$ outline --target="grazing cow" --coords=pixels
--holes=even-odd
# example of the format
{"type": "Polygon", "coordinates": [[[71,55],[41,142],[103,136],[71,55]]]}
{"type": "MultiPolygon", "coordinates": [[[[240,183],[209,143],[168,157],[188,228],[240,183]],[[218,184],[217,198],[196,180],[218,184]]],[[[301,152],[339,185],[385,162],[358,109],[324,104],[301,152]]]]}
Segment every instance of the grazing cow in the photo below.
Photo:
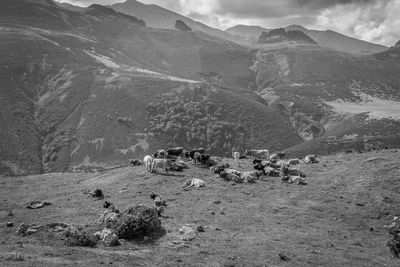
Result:
{"type": "Polygon", "coordinates": [[[208,160],[209,162],[210,156],[211,155],[205,155],[198,152],[197,151],[194,155],[194,163],[196,167],[199,162],[202,166],[208,165],[207,164],[208,160]]]}
{"type": "Polygon", "coordinates": [[[143,162],[141,160],[137,159],[130,159],[130,165],[133,166],[138,166],[143,165],[143,162]]]}
{"type": "Polygon", "coordinates": [[[287,161],[287,164],[290,165],[296,165],[300,163],[298,159],[291,159],[287,161]]]}
{"type": "Polygon", "coordinates": [[[238,152],[233,152],[232,155],[236,163],[240,168],[241,166],[239,161],[240,155],[240,153],[238,152]]]}
{"type": "Polygon", "coordinates": [[[190,180],[187,180],[184,185],[185,186],[190,187],[194,187],[198,188],[203,187],[205,186],[205,182],[199,179],[195,178],[194,178],[190,180]]]}
{"type": "Polygon", "coordinates": [[[171,148],[166,150],[166,156],[169,157],[178,157],[182,158],[185,154],[185,150],[181,147],[177,147],[175,148],[171,148]]]}
{"type": "Polygon", "coordinates": [[[165,158],[166,154],[166,151],[164,150],[156,150],[158,151],[154,153],[154,158],[165,158]]]}
{"type": "Polygon", "coordinates": [[[152,164],[154,159],[152,159],[154,158],[148,155],[146,155],[143,160],[144,163],[146,168],[146,171],[151,172],[152,168],[152,164]]]}
{"type": "Polygon", "coordinates": [[[318,163],[317,156],[315,155],[307,155],[304,160],[305,162],[305,163],[309,164],[310,163],[318,163]]]}
{"type": "Polygon", "coordinates": [[[194,156],[196,152],[201,153],[199,154],[203,154],[205,153],[205,149],[203,148],[199,148],[197,149],[193,149],[192,151],[184,153],[186,154],[184,155],[188,158],[194,159],[194,156]]]}
{"type": "Polygon", "coordinates": [[[269,150],[265,149],[261,149],[263,150],[247,150],[245,151],[245,155],[251,157],[265,159],[269,159],[269,150]]]}

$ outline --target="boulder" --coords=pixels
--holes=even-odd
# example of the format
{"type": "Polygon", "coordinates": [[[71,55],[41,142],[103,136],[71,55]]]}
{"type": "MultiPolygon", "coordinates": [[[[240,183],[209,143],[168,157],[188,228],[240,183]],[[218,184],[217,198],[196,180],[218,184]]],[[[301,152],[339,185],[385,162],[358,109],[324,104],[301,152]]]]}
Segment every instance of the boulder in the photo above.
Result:
{"type": "Polygon", "coordinates": [[[162,230],[161,223],[158,217],[158,213],[156,208],[153,208],[142,205],[136,205],[125,210],[119,213],[112,213],[104,214],[100,217],[99,222],[114,232],[118,238],[131,239],[141,238],[145,236],[149,236],[157,233],[162,230]]]}

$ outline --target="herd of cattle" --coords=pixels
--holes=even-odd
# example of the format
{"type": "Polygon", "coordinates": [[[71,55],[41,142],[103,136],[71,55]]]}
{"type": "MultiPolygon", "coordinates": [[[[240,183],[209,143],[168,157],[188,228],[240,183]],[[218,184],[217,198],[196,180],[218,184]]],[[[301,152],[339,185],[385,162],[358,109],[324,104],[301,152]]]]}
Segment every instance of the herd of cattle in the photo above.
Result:
{"type": "MultiPolygon", "coordinates": [[[[188,168],[187,162],[192,161],[195,166],[205,167],[210,168],[211,172],[217,174],[225,180],[240,183],[247,182],[252,183],[264,176],[281,177],[283,182],[289,183],[306,184],[305,178],[306,176],[302,171],[294,167],[292,167],[300,163],[300,159],[295,159],[283,160],[285,153],[270,154],[267,149],[259,150],[248,150],[242,155],[238,152],[233,152],[232,155],[237,166],[241,168],[240,159],[253,158],[254,171],[245,172],[232,169],[228,163],[222,163],[222,158],[205,154],[205,149],[200,148],[189,151],[185,151],[183,147],[178,147],[165,150],[158,150],[152,156],[148,155],[144,157],[143,161],[137,160],[131,160],[130,163],[133,166],[144,164],[148,172],[153,173],[158,173],[162,170],[168,173],[170,171],[181,171],[188,168]]],[[[316,155],[309,155],[304,158],[304,163],[318,163],[316,155]]]]}

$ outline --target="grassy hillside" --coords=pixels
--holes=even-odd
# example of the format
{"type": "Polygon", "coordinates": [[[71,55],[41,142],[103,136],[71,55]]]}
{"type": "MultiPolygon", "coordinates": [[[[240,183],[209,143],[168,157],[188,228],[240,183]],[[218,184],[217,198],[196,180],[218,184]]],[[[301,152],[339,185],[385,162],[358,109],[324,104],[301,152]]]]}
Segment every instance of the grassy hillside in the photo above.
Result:
{"type": "MultiPolygon", "coordinates": [[[[333,262],[335,266],[398,266],[398,260],[392,258],[385,246],[387,238],[385,225],[391,224],[393,217],[398,215],[400,181],[398,177],[400,152],[388,151],[360,154],[339,154],[320,158],[320,163],[297,166],[307,174],[308,185],[283,184],[278,177],[265,178],[254,184],[234,184],[222,180],[204,169],[190,165],[188,170],[175,176],[153,175],[145,173],[144,167],[128,167],[97,174],[48,174],[24,177],[1,177],[0,193],[4,199],[0,214],[0,222],[13,221],[15,227],[1,227],[0,233],[5,239],[0,244],[0,263],[4,266],[95,266],[99,265],[136,266],[221,266],[225,265],[246,266],[282,265],[297,266],[332,266],[333,262]],[[105,200],[113,202],[121,210],[136,204],[153,205],[148,193],[154,191],[160,194],[168,204],[165,214],[169,218],[161,218],[166,234],[152,243],[147,243],[143,240],[133,241],[123,241],[123,245],[113,248],[108,248],[100,244],[94,248],[67,247],[59,235],[41,229],[37,233],[21,237],[14,234],[17,225],[21,223],[43,225],[55,222],[61,222],[78,225],[94,230],[100,213],[104,211],[101,201],[90,198],[83,191],[101,188],[105,195],[105,200]],[[177,231],[184,225],[203,226],[205,231],[196,234],[192,241],[178,241],[182,236],[177,231]],[[187,190],[181,187],[185,180],[198,177],[206,182],[206,188],[187,190]],[[25,205],[34,200],[50,201],[52,205],[36,210],[28,210],[25,205]],[[279,252],[291,258],[289,262],[280,261],[279,252]],[[24,261],[12,261],[6,259],[16,259],[15,254],[24,255],[24,261]],[[12,209],[14,216],[5,216],[12,209]]],[[[242,160],[243,170],[252,170],[250,160],[242,160]]],[[[237,168],[232,159],[227,159],[232,165],[237,168]]]]}
{"type": "MultiPolygon", "coordinates": [[[[2,62],[0,69],[1,98],[0,171],[23,174],[53,171],[69,171],[82,165],[98,166],[119,164],[133,157],[139,157],[174,143],[170,136],[160,133],[160,140],[148,126],[149,118],[144,110],[149,103],[161,101],[163,95],[181,90],[186,91],[194,83],[211,93],[208,102],[215,107],[222,106],[226,107],[217,118],[218,122],[236,123],[238,118],[230,116],[246,111],[243,115],[245,131],[250,132],[248,140],[240,142],[242,148],[270,145],[277,148],[282,148],[302,142],[283,117],[265,105],[264,101],[248,88],[251,78],[251,50],[233,43],[204,33],[187,33],[174,30],[147,29],[140,20],[97,5],[75,11],[56,5],[52,2],[34,2],[26,0],[1,2],[0,35],[0,58],[2,62]],[[265,133],[278,137],[275,141],[266,140],[265,133]]],[[[233,145],[218,149],[218,155],[230,154],[233,145]]],[[[196,145],[192,142],[180,142],[181,145],[196,145]]],[[[209,145],[216,141],[211,138],[204,145],[209,145]]],[[[200,114],[200,119],[207,118],[208,113],[200,114]]],[[[198,95],[196,101],[204,96],[198,95]]],[[[184,130],[191,132],[190,127],[184,130]]],[[[188,101],[181,97],[182,102],[188,101]]]]}

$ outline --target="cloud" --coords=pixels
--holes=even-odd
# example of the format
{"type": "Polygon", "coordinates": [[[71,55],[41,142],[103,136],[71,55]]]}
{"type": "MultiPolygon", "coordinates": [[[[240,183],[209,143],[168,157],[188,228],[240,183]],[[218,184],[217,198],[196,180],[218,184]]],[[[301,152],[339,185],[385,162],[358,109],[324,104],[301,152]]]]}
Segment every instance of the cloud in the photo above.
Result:
{"type": "MultiPolygon", "coordinates": [[[[400,28],[400,0],[138,0],[146,4],[155,4],[171,10],[211,26],[223,29],[239,24],[257,25],[269,28],[283,27],[294,24],[301,25],[308,28],[324,30],[329,29],[360,39],[390,46],[400,39],[400,32],[396,30],[400,28]]],[[[106,4],[112,4],[118,2],[124,2],[124,0],[59,0],[57,1],[87,6],[93,3],[106,4]]]]}
{"type": "Polygon", "coordinates": [[[368,3],[360,5],[353,3],[337,6],[335,8],[323,10],[317,17],[316,23],[316,27],[323,29],[329,28],[366,41],[383,44],[389,46],[391,46],[399,40],[400,40],[400,33],[398,30],[400,27],[400,2],[396,0],[379,0],[372,3],[368,3]]]}

